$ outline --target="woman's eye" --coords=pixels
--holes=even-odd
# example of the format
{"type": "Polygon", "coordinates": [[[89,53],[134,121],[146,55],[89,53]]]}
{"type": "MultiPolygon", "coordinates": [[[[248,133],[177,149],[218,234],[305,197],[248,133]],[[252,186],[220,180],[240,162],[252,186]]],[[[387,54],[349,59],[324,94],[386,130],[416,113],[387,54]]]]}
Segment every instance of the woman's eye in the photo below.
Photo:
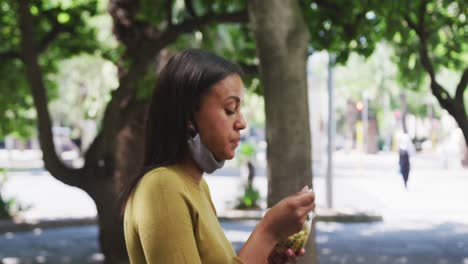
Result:
{"type": "Polygon", "coordinates": [[[225,111],[227,115],[231,115],[235,114],[235,111],[229,109],[225,109],[225,111]]]}

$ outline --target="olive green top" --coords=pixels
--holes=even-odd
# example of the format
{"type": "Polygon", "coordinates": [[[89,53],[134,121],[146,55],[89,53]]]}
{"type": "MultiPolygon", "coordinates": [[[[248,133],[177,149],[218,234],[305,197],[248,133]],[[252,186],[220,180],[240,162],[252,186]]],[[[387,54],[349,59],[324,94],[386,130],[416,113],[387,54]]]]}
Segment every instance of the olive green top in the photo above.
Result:
{"type": "Polygon", "coordinates": [[[234,249],[226,237],[218,221],[215,209],[212,202],[208,186],[204,178],[199,182],[183,173],[181,169],[175,166],[157,168],[145,174],[130,197],[127,203],[124,216],[124,224],[125,240],[131,264],[155,263],[166,264],[195,264],[199,263],[208,264],[243,264],[241,260],[236,257],[234,249]]]}

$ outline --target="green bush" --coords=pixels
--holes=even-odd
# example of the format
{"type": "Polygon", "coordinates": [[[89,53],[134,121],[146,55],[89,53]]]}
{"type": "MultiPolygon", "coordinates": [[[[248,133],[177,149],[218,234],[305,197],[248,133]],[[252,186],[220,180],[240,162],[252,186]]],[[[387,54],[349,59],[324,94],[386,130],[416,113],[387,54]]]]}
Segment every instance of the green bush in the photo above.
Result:
{"type": "Polygon", "coordinates": [[[6,219],[10,220],[16,216],[17,214],[30,208],[30,206],[24,206],[18,202],[15,198],[4,199],[1,193],[3,186],[7,180],[6,170],[2,168],[0,168],[0,177],[1,175],[0,182],[0,220],[5,220],[6,219]]]}
{"type": "Polygon", "coordinates": [[[258,190],[253,187],[254,186],[250,184],[245,188],[243,196],[241,196],[238,200],[238,204],[236,205],[236,209],[256,209],[260,208],[258,202],[260,198],[260,194],[258,190]]]}

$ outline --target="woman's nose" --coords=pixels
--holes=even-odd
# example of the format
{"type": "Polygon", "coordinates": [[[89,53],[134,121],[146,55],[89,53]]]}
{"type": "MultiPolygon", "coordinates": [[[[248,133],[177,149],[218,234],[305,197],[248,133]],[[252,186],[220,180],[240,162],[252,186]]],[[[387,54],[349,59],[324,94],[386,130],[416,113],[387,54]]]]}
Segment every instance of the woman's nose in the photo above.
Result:
{"type": "Polygon", "coordinates": [[[235,129],[238,130],[242,130],[246,128],[246,124],[247,125],[245,120],[242,114],[239,114],[239,117],[235,124],[235,129]]]}

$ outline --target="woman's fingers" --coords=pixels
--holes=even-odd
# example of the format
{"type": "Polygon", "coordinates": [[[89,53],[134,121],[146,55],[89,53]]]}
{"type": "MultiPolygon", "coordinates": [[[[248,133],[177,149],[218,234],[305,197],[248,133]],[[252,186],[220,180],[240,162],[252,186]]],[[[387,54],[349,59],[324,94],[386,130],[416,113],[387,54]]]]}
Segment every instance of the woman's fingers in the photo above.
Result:
{"type": "Polygon", "coordinates": [[[299,249],[296,253],[290,248],[287,249],[287,250],[282,253],[274,252],[270,255],[269,260],[269,264],[279,264],[292,263],[296,263],[298,259],[298,257],[301,257],[305,255],[305,249],[303,248],[299,249]]]}
{"type": "Polygon", "coordinates": [[[297,217],[300,217],[296,220],[299,221],[300,219],[300,224],[307,220],[307,216],[309,212],[313,211],[315,208],[315,194],[312,192],[298,192],[300,193],[296,196],[290,198],[292,199],[287,202],[290,203],[290,210],[292,210],[297,217]]]}
{"type": "Polygon", "coordinates": [[[302,248],[295,252],[291,249],[288,249],[287,252],[288,262],[286,263],[295,263],[297,262],[299,257],[301,257],[305,255],[305,250],[306,249],[302,248]]]}
{"type": "Polygon", "coordinates": [[[315,193],[313,192],[300,192],[294,199],[300,207],[307,207],[311,208],[315,207],[315,193]]]}

